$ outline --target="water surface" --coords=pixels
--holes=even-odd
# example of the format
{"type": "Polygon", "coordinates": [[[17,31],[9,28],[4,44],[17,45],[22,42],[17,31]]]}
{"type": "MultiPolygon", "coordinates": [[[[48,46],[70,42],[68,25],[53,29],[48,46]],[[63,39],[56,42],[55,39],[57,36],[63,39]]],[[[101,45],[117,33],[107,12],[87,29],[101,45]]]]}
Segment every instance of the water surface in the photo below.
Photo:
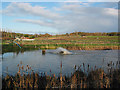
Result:
{"type": "Polygon", "coordinates": [[[91,51],[83,50],[72,50],[73,54],[71,55],[65,55],[57,54],[47,53],[55,50],[47,50],[45,55],[42,55],[42,51],[40,50],[35,50],[33,51],[28,51],[21,53],[12,53],[14,52],[5,53],[3,54],[2,65],[2,71],[3,75],[6,75],[7,68],[8,66],[8,73],[11,75],[15,75],[18,70],[17,66],[22,60],[23,65],[26,66],[27,64],[31,66],[33,70],[40,73],[41,72],[48,72],[46,73],[50,74],[50,69],[51,71],[51,72],[56,74],[58,76],[60,72],[60,68],[61,62],[62,60],[62,73],[65,75],[72,74],[70,73],[74,71],[74,65],[82,65],[84,62],[86,67],[88,63],[91,66],[89,67],[94,67],[96,64],[97,68],[101,68],[101,67],[105,69],[106,67],[107,69],[107,63],[109,63],[111,61],[115,63],[118,61],[118,50],[89,50],[91,51]]]}

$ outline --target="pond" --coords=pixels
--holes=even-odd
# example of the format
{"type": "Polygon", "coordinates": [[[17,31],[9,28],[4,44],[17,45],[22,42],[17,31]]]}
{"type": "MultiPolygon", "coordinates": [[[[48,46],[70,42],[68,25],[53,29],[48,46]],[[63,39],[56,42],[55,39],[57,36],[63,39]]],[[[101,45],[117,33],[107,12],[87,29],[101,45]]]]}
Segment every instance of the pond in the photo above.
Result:
{"type": "MultiPolygon", "coordinates": [[[[60,72],[61,62],[62,64],[62,74],[65,75],[71,75],[71,72],[74,72],[74,67],[75,65],[79,66],[84,64],[83,63],[85,64],[85,69],[87,69],[87,65],[89,64],[91,69],[93,68],[94,70],[95,64],[97,68],[104,68],[102,69],[107,70],[108,66],[107,66],[111,61],[116,64],[116,63],[118,60],[118,50],[74,50],[70,51],[74,54],[66,55],[50,53],[48,52],[53,52],[56,50],[46,50],[46,54],[44,55],[42,55],[42,50],[34,50],[32,51],[26,51],[22,53],[17,53],[13,52],[5,53],[3,54],[2,65],[2,72],[3,76],[5,76],[7,71],[9,73],[7,74],[13,75],[17,73],[18,72],[18,68],[17,66],[22,60],[22,65],[27,66],[25,65],[29,65],[35,72],[39,72],[39,73],[43,72],[47,72],[47,74],[50,74],[50,71],[56,75],[57,76],[58,76],[60,72]]],[[[81,70],[82,69],[84,68],[81,66],[81,70]]]]}

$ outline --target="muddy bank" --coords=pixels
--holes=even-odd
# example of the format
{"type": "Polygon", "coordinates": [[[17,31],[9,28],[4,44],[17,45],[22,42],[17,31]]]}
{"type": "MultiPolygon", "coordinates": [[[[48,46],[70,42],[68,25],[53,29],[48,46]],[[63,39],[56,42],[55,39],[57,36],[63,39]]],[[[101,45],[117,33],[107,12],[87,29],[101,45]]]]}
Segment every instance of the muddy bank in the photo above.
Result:
{"type": "Polygon", "coordinates": [[[41,46],[38,48],[43,49],[55,49],[59,47],[62,47],[69,50],[120,50],[119,46],[87,46],[83,47],[79,46],[69,46],[65,45],[67,46],[41,46]]]}
{"type": "Polygon", "coordinates": [[[62,45],[52,45],[54,46],[48,45],[41,46],[43,45],[39,46],[36,46],[37,48],[42,49],[55,49],[59,47],[62,47],[69,50],[119,50],[120,49],[119,46],[83,46],[85,47],[81,46],[76,46],[62,45]]]}
{"type": "Polygon", "coordinates": [[[78,47],[75,46],[71,47],[66,47],[66,49],[71,50],[119,50],[120,49],[119,46],[100,46],[88,47],[90,46],[82,47],[78,47]]]}

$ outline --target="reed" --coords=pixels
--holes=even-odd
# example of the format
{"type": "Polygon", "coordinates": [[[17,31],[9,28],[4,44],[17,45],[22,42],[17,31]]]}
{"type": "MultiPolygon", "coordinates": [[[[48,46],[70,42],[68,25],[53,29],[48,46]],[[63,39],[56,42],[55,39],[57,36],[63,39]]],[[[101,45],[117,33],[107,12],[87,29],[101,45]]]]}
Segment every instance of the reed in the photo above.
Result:
{"type": "Polygon", "coordinates": [[[50,89],[57,88],[90,88],[120,88],[120,68],[118,68],[120,65],[119,61],[118,63],[117,61],[116,64],[113,64],[113,62],[109,62],[108,65],[109,68],[108,72],[106,72],[101,68],[93,67],[96,69],[90,69],[90,65],[88,63],[88,65],[84,63],[83,64],[78,66],[76,65],[75,64],[75,69],[73,73],[71,73],[71,76],[62,75],[62,79],[61,76],[61,75],[57,77],[55,74],[54,75],[50,69],[50,75],[47,75],[47,73],[44,73],[34,72],[30,66],[29,65],[23,66],[22,64],[24,63],[20,62],[21,63],[17,65],[18,69],[18,71],[15,76],[10,76],[8,73],[2,80],[2,88],[5,89],[10,89],[8,88],[17,89],[24,89],[24,88],[28,89],[32,88],[31,89],[39,88],[37,89],[46,88],[52,88],[50,89]],[[85,69],[85,65],[87,65],[87,69],[85,69]],[[83,66],[83,70],[82,71],[81,66],[83,66]],[[113,66],[116,65],[118,66],[113,66]],[[29,74],[28,72],[29,70],[29,74]]]}

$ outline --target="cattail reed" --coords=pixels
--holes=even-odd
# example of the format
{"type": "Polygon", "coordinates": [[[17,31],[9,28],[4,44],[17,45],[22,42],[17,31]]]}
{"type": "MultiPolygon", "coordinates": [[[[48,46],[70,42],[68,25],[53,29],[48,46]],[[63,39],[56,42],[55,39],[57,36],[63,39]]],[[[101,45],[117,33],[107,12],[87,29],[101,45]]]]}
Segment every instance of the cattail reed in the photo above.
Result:
{"type": "Polygon", "coordinates": [[[116,63],[116,70],[118,67],[118,60],[116,63]]]}
{"type": "Polygon", "coordinates": [[[83,88],[83,82],[81,78],[80,87],[81,88],[83,88]]]}
{"type": "Polygon", "coordinates": [[[89,65],[88,63],[88,68],[87,72],[89,72],[89,65]]]}
{"type": "Polygon", "coordinates": [[[83,68],[85,73],[85,64],[83,62],[83,68]]]}
{"type": "Polygon", "coordinates": [[[22,70],[24,70],[24,66],[22,64],[22,70]]]}
{"type": "Polygon", "coordinates": [[[97,67],[96,66],[95,64],[95,71],[97,67]]]}
{"type": "Polygon", "coordinates": [[[75,64],[74,69],[75,71],[77,66],[75,64]]]}
{"type": "Polygon", "coordinates": [[[21,66],[22,65],[22,61],[20,61],[21,66]]]}
{"type": "Polygon", "coordinates": [[[45,76],[47,76],[47,72],[45,72],[45,76]]]}
{"type": "Polygon", "coordinates": [[[51,68],[50,70],[50,76],[51,74],[51,68]]]}
{"type": "MultiPolygon", "coordinates": [[[[18,73],[14,76],[10,76],[8,75],[4,78],[3,79],[3,89],[11,88],[14,89],[19,88],[23,89],[23,88],[27,89],[31,89],[40,88],[38,89],[45,88],[61,88],[59,89],[63,88],[67,89],[68,88],[116,88],[114,87],[120,88],[120,70],[113,67],[115,64],[113,66],[113,62],[108,62],[109,66],[108,66],[110,71],[111,72],[107,73],[101,68],[92,67],[88,64],[87,67],[88,74],[86,74],[85,69],[85,65],[83,62],[83,69],[80,69],[81,65],[80,64],[77,69],[77,65],[74,72],[71,72],[71,76],[62,76],[60,73],[60,77],[58,77],[54,74],[55,73],[51,74],[51,68],[50,71],[50,75],[51,76],[47,75],[47,72],[43,73],[41,71],[40,75],[38,72],[33,72],[35,71],[31,70],[31,73],[25,73],[27,68],[27,71],[30,71],[30,66],[28,65],[26,65],[26,68],[24,72],[24,67],[23,65],[17,65],[18,69],[18,73]],[[23,72],[21,73],[20,73],[22,69],[23,72]],[[95,68],[94,70],[91,68],[95,68]],[[29,66],[29,70],[28,68],[29,66]],[[114,68],[114,70],[112,69],[114,68]]],[[[117,63],[116,64],[117,66],[117,63]]]]}
{"type": "Polygon", "coordinates": [[[19,64],[16,66],[19,67],[19,64]]]}

